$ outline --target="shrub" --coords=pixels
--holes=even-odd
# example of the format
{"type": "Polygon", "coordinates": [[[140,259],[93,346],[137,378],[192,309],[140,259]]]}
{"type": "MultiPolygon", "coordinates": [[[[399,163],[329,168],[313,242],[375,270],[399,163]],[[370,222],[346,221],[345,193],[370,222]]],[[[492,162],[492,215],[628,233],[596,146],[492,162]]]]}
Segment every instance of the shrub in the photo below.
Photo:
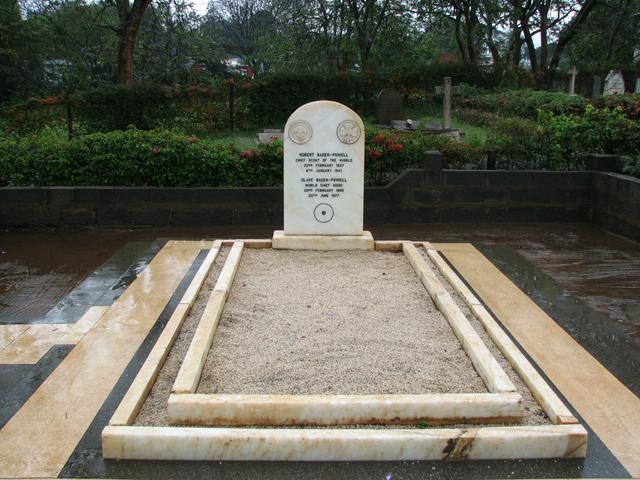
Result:
{"type": "Polygon", "coordinates": [[[591,100],[591,104],[595,107],[599,109],[607,108],[612,110],[617,108],[627,118],[633,120],[640,120],[640,94],[626,94],[622,95],[618,95],[602,96],[591,100]]]}
{"type": "MultiPolygon", "coordinates": [[[[83,135],[68,141],[64,129],[46,129],[39,133],[20,137],[0,136],[0,184],[17,186],[92,185],[182,187],[209,186],[273,186],[281,184],[283,176],[283,143],[277,140],[242,151],[235,143],[206,140],[169,130],[157,130],[145,131],[133,128],[127,130],[83,135]]],[[[365,133],[365,179],[370,184],[384,184],[404,169],[421,167],[425,151],[438,149],[443,153],[446,167],[465,168],[479,165],[483,154],[480,146],[457,142],[447,137],[417,133],[407,133],[384,130],[367,129],[365,133]]]]}
{"type": "Polygon", "coordinates": [[[512,90],[503,92],[467,96],[460,99],[457,103],[462,108],[472,109],[499,114],[506,117],[519,117],[533,120],[537,119],[539,111],[557,114],[581,114],[588,103],[584,97],[578,96],[572,96],[562,92],[525,90],[512,90]]]}
{"type": "Polygon", "coordinates": [[[621,156],[620,159],[621,171],[626,174],[634,176],[640,178],[640,155],[635,156],[621,156]]]}
{"type": "Polygon", "coordinates": [[[75,109],[87,125],[90,131],[99,131],[106,132],[114,130],[125,130],[128,126],[132,125],[140,129],[152,129],[158,127],[162,121],[176,116],[173,110],[173,92],[168,88],[163,88],[157,85],[145,83],[140,83],[129,86],[113,85],[97,88],[76,94],[74,98],[75,109]]]}
{"type": "Polygon", "coordinates": [[[550,114],[541,116],[540,124],[548,141],[548,149],[551,165],[559,168],[563,163],[565,168],[578,168],[582,167],[584,155],[590,153],[604,153],[636,156],[640,154],[640,123],[626,118],[622,106],[614,109],[597,109],[588,105],[583,116],[569,115],[558,115],[550,114]]]}
{"type": "Polygon", "coordinates": [[[514,169],[530,169],[543,168],[547,167],[545,136],[541,129],[534,121],[518,118],[494,118],[486,143],[487,149],[496,151],[498,159],[497,168],[514,169]]]}

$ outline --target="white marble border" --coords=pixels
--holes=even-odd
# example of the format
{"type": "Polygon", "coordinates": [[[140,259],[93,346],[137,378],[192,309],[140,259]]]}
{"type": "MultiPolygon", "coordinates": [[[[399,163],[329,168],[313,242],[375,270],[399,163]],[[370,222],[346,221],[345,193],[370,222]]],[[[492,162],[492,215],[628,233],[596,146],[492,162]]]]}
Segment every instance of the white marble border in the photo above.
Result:
{"type": "Polygon", "coordinates": [[[448,321],[457,338],[490,392],[497,393],[515,392],[517,390],[506,373],[498,363],[460,309],[412,242],[403,242],[403,252],[435,304],[448,321]]]}
{"type": "Polygon", "coordinates": [[[202,315],[172,388],[172,393],[194,393],[201,378],[202,370],[227,298],[230,292],[242,255],[244,247],[244,241],[235,241],[232,246],[202,315]]]}
{"type": "Polygon", "coordinates": [[[102,434],[103,454],[105,458],[152,460],[236,461],[364,461],[514,459],[547,458],[582,458],[586,455],[587,433],[580,425],[555,425],[553,426],[495,427],[464,429],[265,429],[227,428],[106,426],[102,434]]]}
{"type": "Polygon", "coordinates": [[[429,257],[456,292],[463,300],[473,314],[483,326],[485,330],[495,344],[521,378],[537,401],[554,424],[574,424],[579,422],[558,396],[504,331],[485,307],[435,249],[427,242],[422,245],[429,257]]]}
{"type": "Polygon", "coordinates": [[[505,423],[517,423],[522,420],[524,412],[523,400],[519,393],[500,394],[488,393],[456,394],[319,395],[239,395],[217,394],[171,394],[168,401],[168,422],[172,425],[246,426],[305,425],[346,425],[417,424],[435,425],[467,423],[472,424],[505,423]]]}
{"type": "MultiPolygon", "coordinates": [[[[179,427],[140,427],[132,425],[138,410],[144,401],[173,343],[170,339],[179,329],[176,321],[167,325],[154,350],[158,354],[149,356],[109,424],[102,432],[103,454],[105,458],[164,460],[351,460],[513,459],[520,458],[582,458],[586,455],[587,431],[579,424],[523,427],[484,427],[469,429],[409,429],[403,430],[381,429],[270,429],[179,427]]],[[[401,252],[407,242],[375,242],[375,250],[401,252]]],[[[271,248],[270,240],[245,240],[247,248],[271,248]]],[[[547,410],[549,403],[541,404],[554,423],[562,423],[562,418],[547,410]]],[[[221,245],[232,246],[236,241],[226,239],[221,245]]],[[[206,276],[197,275],[198,281],[206,276]]]]}

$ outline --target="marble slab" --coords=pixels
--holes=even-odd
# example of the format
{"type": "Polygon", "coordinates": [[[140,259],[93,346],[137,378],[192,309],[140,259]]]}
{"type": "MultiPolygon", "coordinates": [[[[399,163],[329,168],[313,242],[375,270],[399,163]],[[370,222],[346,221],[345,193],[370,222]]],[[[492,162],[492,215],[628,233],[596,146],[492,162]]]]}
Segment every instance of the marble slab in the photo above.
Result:
{"type": "Polygon", "coordinates": [[[360,235],[288,235],[285,231],[275,230],[272,240],[272,249],[278,249],[301,250],[374,250],[375,244],[371,232],[365,231],[360,235]]]}
{"type": "Polygon", "coordinates": [[[587,433],[581,425],[554,425],[550,426],[496,427],[461,429],[309,429],[162,427],[108,426],[102,432],[103,457],[115,459],[225,461],[376,461],[516,459],[547,458],[582,458],[586,455],[587,433]]]}
{"type": "Polygon", "coordinates": [[[388,394],[366,395],[264,395],[194,394],[170,395],[168,403],[168,422],[173,425],[251,426],[262,425],[327,425],[400,424],[415,425],[419,424],[438,425],[464,423],[521,423],[524,413],[523,401],[520,394],[463,393],[459,394],[388,394]]]}
{"type": "Polygon", "coordinates": [[[364,152],[365,132],[363,122],[357,114],[344,105],[330,101],[318,101],[306,104],[296,110],[289,118],[285,126],[284,137],[284,230],[287,235],[359,235],[363,234],[364,152]]]}

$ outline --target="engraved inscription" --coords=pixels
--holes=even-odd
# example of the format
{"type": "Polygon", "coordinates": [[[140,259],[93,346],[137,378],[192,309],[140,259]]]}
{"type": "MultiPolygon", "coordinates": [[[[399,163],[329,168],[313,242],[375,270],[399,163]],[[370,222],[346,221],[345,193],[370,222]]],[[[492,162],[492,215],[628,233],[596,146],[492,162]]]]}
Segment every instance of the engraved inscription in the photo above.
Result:
{"type": "Polygon", "coordinates": [[[312,136],[313,132],[311,125],[307,122],[303,120],[298,120],[291,123],[289,128],[288,133],[289,138],[294,142],[298,144],[303,144],[309,141],[312,136]]]}
{"type": "Polygon", "coordinates": [[[345,120],[338,125],[337,131],[337,135],[339,139],[342,143],[348,144],[352,144],[358,141],[360,137],[361,133],[359,126],[355,122],[351,120],[345,120]]]}

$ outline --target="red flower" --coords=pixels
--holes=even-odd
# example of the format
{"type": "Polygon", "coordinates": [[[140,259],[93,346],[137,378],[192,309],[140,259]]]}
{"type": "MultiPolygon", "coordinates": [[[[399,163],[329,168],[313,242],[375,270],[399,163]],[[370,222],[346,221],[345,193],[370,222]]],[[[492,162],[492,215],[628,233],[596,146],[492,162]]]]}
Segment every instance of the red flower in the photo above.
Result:
{"type": "Polygon", "coordinates": [[[275,141],[279,140],[279,137],[277,136],[271,136],[270,139],[270,141],[275,141]]]}
{"type": "Polygon", "coordinates": [[[391,151],[399,152],[403,151],[403,145],[398,143],[392,143],[389,147],[391,151]]]}
{"type": "Polygon", "coordinates": [[[385,137],[382,133],[378,133],[374,136],[373,141],[374,143],[379,144],[383,143],[385,141],[385,137]]]}
{"type": "Polygon", "coordinates": [[[255,151],[252,149],[248,149],[241,153],[240,156],[243,158],[253,158],[255,155],[255,151]]]}
{"type": "Polygon", "coordinates": [[[149,150],[149,151],[152,155],[156,155],[159,151],[160,150],[156,147],[151,147],[149,150]]]}
{"type": "Polygon", "coordinates": [[[377,159],[383,155],[382,153],[372,149],[369,153],[372,160],[376,160],[377,159]]]}

